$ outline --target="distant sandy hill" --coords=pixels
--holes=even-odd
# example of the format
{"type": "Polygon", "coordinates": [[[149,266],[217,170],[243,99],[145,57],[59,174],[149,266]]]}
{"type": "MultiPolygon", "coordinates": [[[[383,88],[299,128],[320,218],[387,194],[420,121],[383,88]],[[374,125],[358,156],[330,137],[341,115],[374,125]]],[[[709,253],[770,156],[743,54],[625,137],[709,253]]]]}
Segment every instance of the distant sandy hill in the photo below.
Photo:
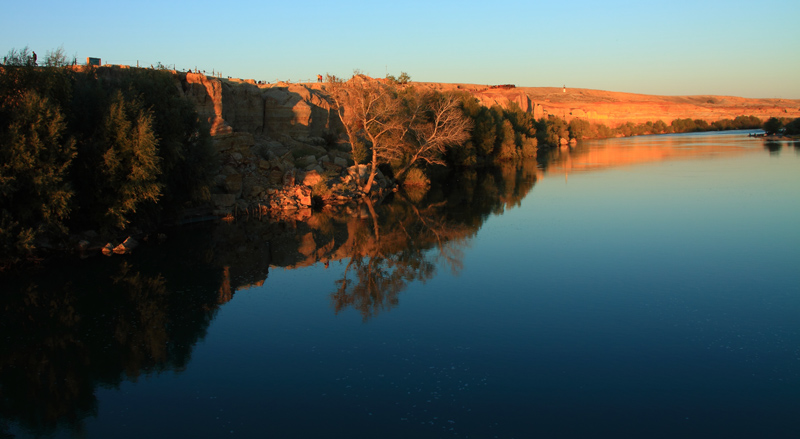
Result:
{"type": "Polygon", "coordinates": [[[682,118],[701,119],[711,122],[723,119],[732,119],[738,116],[754,116],[764,119],[774,117],[800,118],[800,100],[784,99],[755,99],[727,96],[702,95],[696,96],[659,96],[597,90],[547,87],[510,87],[469,84],[415,83],[430,88],[440,90],[460,90],[470,92],[486,106],[497,104],[506,107],[511,102],[517,103],[523,110],[534,113],[537,118],[555,115],[568,121],[574,118],[584,119],[614,127],[627,122],[639,123],[662,120],[668,124],[675,119],[682,118]]]}

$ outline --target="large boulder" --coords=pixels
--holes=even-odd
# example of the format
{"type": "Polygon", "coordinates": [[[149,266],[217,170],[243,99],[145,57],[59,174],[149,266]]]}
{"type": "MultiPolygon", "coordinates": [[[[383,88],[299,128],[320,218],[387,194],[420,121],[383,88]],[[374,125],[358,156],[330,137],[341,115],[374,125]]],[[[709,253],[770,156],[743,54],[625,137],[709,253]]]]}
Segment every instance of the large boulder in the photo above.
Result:
{"type": "Polygon", "coordinates": [[[225,189],[227,193],[237,195],[235,196],[240,196],[242,192],[243,183],[243,179],[241,174],[236,173],[231,175],[226,176],[225,183],[225,189]]]}
{"type": "Polygon", "coordinates": [[[236,195],[232,194],[211,194],[211,200],[214,205],[216,209],[225,209],[233,207],[236,201],[236,195]]]}
{"type": "Polygon", "coordinates": [[[233,133],[222,135],[218,135],[213,138],[213,143],[217,151],[232,153],[249,153],[251,147],[255,146],[255,140],[253,135],[249,133],[235,132],[237,133],[233,133]]]}
{"type": "Polygon", "coordinates": [[[311,191],[308,187],[302,186],[298,186],[295,192],[297,199],[298,205],[306,207],[310,207],[312,204],[312,196],[311,191]]]}
{"type": "Polygon", "coordinates": [[[299,168],[304,168],[310,165],[313,165],[317,163],[317,159],[316,156],[312,155],[309,155],[305,156],[295,160],[295,165],[299,168]]]}
{"type": "Polygon", "coordinates": [[[306,172],[303,178],[302,184],[306,186],[313,186],[324,180],[323,177],[319,172],[315,170],[310,171],[306,172]]]}
{"type": "Polygon", "coordinates": [[[335,157],[333,163],[343,168],[346,167],[347,167],[347,160],[341,157],[335,157]]]}

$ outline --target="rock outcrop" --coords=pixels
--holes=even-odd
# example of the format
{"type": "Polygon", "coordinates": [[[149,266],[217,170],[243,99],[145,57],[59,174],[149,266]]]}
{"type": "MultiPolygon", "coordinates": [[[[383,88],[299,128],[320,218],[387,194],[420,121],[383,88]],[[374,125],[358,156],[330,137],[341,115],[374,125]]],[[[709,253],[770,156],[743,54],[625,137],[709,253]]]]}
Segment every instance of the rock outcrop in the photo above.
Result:
{"type": "Polygon", "coordinates": [[[309,174],[317,175],[307,180],[319,182],[325,172],[339,173],[354,163],[346,143],[338,142],[337,129],[338,114],[333,110],[322,84],[262,84],[251,81],[220,79],[196,73],[179,74],[181,89],[186,97],[193,101],[201,118],[209,123],[214,144],[219,155],[220,165],[212,200],[215,214],[222,215],[238,212],[291,211],[311,208],[310,184],[302,185],[309,174]]]}
{"type": "Polygon", "coordinates": [[[276,139],[286,136],[296,139],[318,138],[328,133],[335,124],[336,116],[324,91],[322,84],[258,84],[220,79],[196,73],[186,73],[181,77],[182,89],[185,95],[196,103],[199,114],[210,123],[212,136],[229,134],[233,132],[248,133],[257,136],[267,136],[276,139]]]}

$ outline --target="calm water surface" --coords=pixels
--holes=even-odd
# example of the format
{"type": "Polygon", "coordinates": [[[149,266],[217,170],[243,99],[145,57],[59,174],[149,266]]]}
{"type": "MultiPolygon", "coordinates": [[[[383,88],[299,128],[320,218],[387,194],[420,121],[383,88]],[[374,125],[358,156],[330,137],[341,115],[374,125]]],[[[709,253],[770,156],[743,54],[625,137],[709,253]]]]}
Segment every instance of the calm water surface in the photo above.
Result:
{"type": "Polygon", "coordinates": [[[677,135],[588,142],[533,163],[456,174],[424,194],[399,195],[381,204],[276,223],[254,220],[168,231],[165,242],[142,245],[134,255],[61,263],[19,279],[4,279],[0,341],[0,437],[105,437],[434,438],[624,437],[677,438],[800,438],[800,147],[790,143],[768,145],[737,132],[728,134],[677,135]]]}

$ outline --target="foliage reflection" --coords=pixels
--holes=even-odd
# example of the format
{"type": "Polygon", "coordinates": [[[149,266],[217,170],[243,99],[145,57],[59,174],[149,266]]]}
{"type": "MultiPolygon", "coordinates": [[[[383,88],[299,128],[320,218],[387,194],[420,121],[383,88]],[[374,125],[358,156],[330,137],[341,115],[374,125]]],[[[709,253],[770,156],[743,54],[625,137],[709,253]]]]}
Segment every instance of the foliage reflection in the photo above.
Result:
{"type": "Polygon", "coordinates": [[[367,201],[364,207],[367,212],[363,219],[353,220],[347,225],[350,238],[339,254],[349,260],[341,278],[336,282],[337,290],[330,295],[336,313],[350,307],[357,309],[364,321],[398,304],[400,294],[412,281],[424,282],[434,277],[438,266],[444,266],[457,274],[463,266],[463,249],[477,232],[486,217],[517,205],[531,189],[536,180],[538,170],[536,162],[529,161],[499,167],[468,171],[459,175],[439,176],[450,184],[435,184],[427,194],[399,194],[390,202],[377,207],[367,201]]]}
{"type": "Polygon", "coordinates": [[[162,248],[144,249],[137,259],[116,258],[81,261],[80,266],[67,262],[57,267],[43,267],[23,278],[5,278],[4,283],[8,288],[0,298],[0,336],[4,341],[0,350],[0,417],[13,421],[35,435],[49,435],[61,426],[80,433],[84,417],[97,413],[96,386],[116,388],[125,380],[135,381],[141,376],[168,370],[181,371],[188,364],[193,347],[204,334],[217,308],[219,272],[200,261],[183,264],[167,264],[164,258],[169,252],[162,248]],[[73,277],[72,271],[82,273],[73,277]]]}

